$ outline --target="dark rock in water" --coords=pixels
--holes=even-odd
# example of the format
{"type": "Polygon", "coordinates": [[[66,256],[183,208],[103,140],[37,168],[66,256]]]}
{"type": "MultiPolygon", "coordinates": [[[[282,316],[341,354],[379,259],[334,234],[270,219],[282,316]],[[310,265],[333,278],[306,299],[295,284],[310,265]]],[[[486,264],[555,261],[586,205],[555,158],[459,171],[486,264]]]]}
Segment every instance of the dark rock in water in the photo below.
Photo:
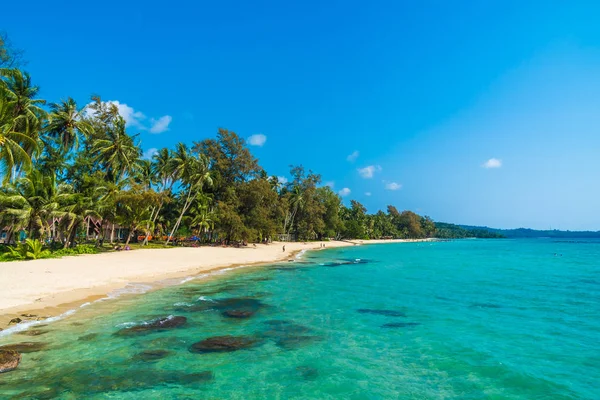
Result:
{"type": "Polygon", "coordinates": [[[47,343],[37,342],[23,342],[21,343],[13,344],[1,346],[0,350],[11,350],[16,351],[20,353],[30,353],[37,352],[43,350],[47,347],[47,343]]]}
{"type": "Polygon", "coordinates": [[[393,310],[377,309],[358,309],[357,312],[361,313],[365,313],[379,315],[394,317],[406,317],[405,313],[398,311],[393,310]]]}
{"type": "Polygon", "coordinates": [[[313,343],[321,340],[321,338],[317,336],[303,335],[288,335],[279,338],[275,340],[276,345],[282,348],[287,350],[291,350],[306,346],[313,343]]]}
{"type": "Polygon", "coordinates": [[[186,374],[182,375],[176,377],[177,381],[172,383],[176,383],[186,385],[198,383],[203,383],[211,381],[213,378],[213,373],[210,371],[202,371],[204,372],[186,374]]]}
{"type": "Polygon", "coordinates": [[[222,311],[235,310],[240,310],[251,311],[256,312],[265,305],[260,300],[248,297],[242,297],[240,298],[229,298],[216,300],[212,305],[212,308],[222,311]]]}
{"type": "Polygon", "coordinates": [[[159,350],[146,350],[138,354],[132,358],[136,361],[150,362],[159,360],[164,358],[170,355],[171,351],[158,349],[159,350]]]}
{"type": "Polygon", "coordinates": [[[263,336],[270,338],[275,338],[287,336],[292,335],[299,335],[306,334],[312,332],[312,329],[302,325],[295,323],[291,321],[281,320],[271,320],[264,323],[269,326],[269,329],[263,333],[263,336]]]}
{"type": "Polygon", "coordinates": [[[474,303],[473,302],[472,307],[481,308],[486,308],[497,309],[502,308],[502,306],[497,304],[491,303],[474,303]]]}
{"type": "Polygon", "coordinates": [[[23,331],[17,333],[18,335],[31,336],[37,336],[45,334],[49,332],[48,330],[32,329],[23,331]]]}
{"type": "Polygon", "coordinates": [[[264,323],[269,326],[269,329],[263,333],[263,336],[272,340],[280,347],[289,350],[301,347],[315,342],[321,340],[321,337],[308,334],[312,332],[311,328],[290,321],[282,320],[271,320],[264,323]]]}
{"type": "Polygon", "coordinates": [[[269,277],[259,277],[250,279],[249,280],[258,282],[263,281],[269,281],[273,279],[269,277]]]}
{"type": "Polygon", "coordinates": [[[412,327],[421,325],[420,323],[410,322],[399,322],[397,323],[389,323],[382,325],[382,328],[397,328],[412,327]]]}
{"type": "Polygon", "coordinates": [[[98,333],[92,333],[88,334],[78,337],[78,341],[90,341],[95,339],[98,335],[98,333]]]}
{"type": "Polygon", "coordinates": [[[11,319],[8,324],[9,325],[14,324],[12,323],[17,324],[18,324],[22,322],[22,319],[18,317],[11,319]]]}
{"type": "Polygon", "coordinates": [[[231,318],[243,319],[252,317],[255,313],[256,312],[245,310],[227,310],[222,313],[222,315],[226,317],[231,318]]]}
{"type": "Polygon", "coordinates": [[[317,378],[319,374],[317,369],[313,367],[307,366],[299,366],[295,368],[297,372],[300,373],[301,377],[306,380],[313,380],[317,378]]]}
{"type": "Polygon", "coordinates": [[[16,369],[21,361],[21,356],[19,352],[12,350],[0,350],[0,373],[8,372],[16,369]]]}
{"type": "Polygon", "coordinates": [[[116,334],[123,336],[153,332],[180,327],[186,324],[187,318],[182,316],[170,316],[168,317],[160,318],[137,325],[119,330],[116,334]]]}
{"type": "Polygon", "coordinates": [[[193,344],[189,350],[194,353],[228,352],[250,348],[256,345],[259,341],[255,338],[250,336],[218,336],[216,337],[212,337],[193,344]]]}

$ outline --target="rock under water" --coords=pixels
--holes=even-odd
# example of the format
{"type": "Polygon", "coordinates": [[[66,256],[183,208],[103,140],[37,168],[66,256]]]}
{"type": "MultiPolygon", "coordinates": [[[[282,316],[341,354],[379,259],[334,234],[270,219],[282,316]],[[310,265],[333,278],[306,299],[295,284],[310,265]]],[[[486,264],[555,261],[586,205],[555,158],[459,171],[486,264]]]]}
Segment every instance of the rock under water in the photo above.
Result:
{"type": "Polygon", "coordinates": [[[318,370],[316,368],[308,366],[297,366],[296,370],[304,380],[313,380],[317,378],[319,374],[318,370]]]}
{"type": "Polygon", "coordinates": [[[406,317],[406,314],[402,312],[394,310],[380,309],[358,309],[357,312],[362,313],[372,314],[379,315],[394,317],[406,317]]]}
{"type": "Polygon", "coordinates": [[[134,361],[139,361],[150,362],[159,360],[168,356],[172,353],[167,350],[158,349],[156,350],[145,350],[133,357],[134,361]]]}
{"type": "Polygon", "coordinates": [[[255,312],[247,310],[227,310],[222,313],[222,315],[229,318],[244,319],[252,317],[255,313],[255,312]]]}
{"type": "Polygon", "coordinates": [[[3,373],[15,370],[18,366],[21,360],[21,355],[19,352],[12,350],[4,350],[0,349],[0,373],[3,373]]]}
{"type": "Polygon", "coordinates": [[[19,343],[1,346],[0,350],[11,350],[16,351],[20,353],[30,353],[37,352],[43,350],[47,347],[47,343],[39,342],[23,342],[19,343]]]}
{"type": "Polygon", "coordinates": [[[166,317],[160,318],[122,329],[115,333],[118,335],[124,336],[154,332],[180,327],[186,324],[188,318],[181,316],[170,316],[166,317]]]}
{"type": "Polygon", "coordinates": [[[230,352],[253,347],[259,342],[257,338],[250,336],[232,336],[229,335],[225,336],[221,336],[211,337],[193,344],[190,348],[190,352],[197,353],[226,352],[230,352]]]}
{"type": "Polygon", "coordinates": [[[389,323],[382,325],[382,328],[397,328],[412,327],[421,325],[420,323],[410,322],[399,322],[397,323],[389,323]]]}
{"type": "Polygon", "coordinates": [[[39,336],[45,334],[49,332],[49,330],[34,329],[31,329],[23,331],[17,333],[18,335],[29,336],[39,336]]]}

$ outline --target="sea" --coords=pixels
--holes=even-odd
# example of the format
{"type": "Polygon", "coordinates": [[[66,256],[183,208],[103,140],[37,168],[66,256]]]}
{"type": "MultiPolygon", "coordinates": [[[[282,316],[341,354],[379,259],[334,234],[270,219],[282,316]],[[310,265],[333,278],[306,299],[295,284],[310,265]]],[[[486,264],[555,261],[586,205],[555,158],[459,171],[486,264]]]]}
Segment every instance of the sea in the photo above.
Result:
{"type": "Polygon", "coordinates": [[[0,375],[0,399],[426,399],[600,399],[600,240],[514,239],[465,240],[356,246],[303,253],[292,262],[236,269],[181,280],[159,289],[141,293],[153,285],[137,284],[132,289],[86,305],[53,320],[1,332],[0,346],[11,345],[24,353],[17,370],[0,375]]]}

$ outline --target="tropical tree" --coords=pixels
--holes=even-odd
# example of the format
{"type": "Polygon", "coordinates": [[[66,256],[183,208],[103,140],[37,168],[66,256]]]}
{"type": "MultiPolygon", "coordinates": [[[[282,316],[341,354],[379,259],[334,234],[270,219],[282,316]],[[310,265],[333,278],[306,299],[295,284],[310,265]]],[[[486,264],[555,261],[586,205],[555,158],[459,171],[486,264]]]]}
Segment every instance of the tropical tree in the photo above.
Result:
{"type": "MultiPolygon", "coordinates": [[[[30,75],[18,69],[10,69],[4,68],[0,70],[0,90],[8,105],[9,111],[14,121],[13,129],[18,132],[28,135],[33,139],[37,140],[40,129],[48,113],[41,107],[46,103],[45,100],[35,98],[39,92],[39,87],[32,84],[30,75]]],[[[37,146],[25,147],[29,154],[35,150],[37,150],[37,146]]]]}
{"type": "Polygon", "coordinates": [[[76,102],[70,96],[68,99],[59,103],[54,103],[50,104],[51,111],[49,115],[49,122],[45,129],[47,135],[56,139],[60,145],[63,152],[67,153],[78,146],[81,137],[90,134],[92,127],[88,121],[84,118],[85,108],[78,109],[76,102]]]}
{"type": "Polygon", "coordinates": [[[192,202],[202,191],[205,184],[212,185],[212,180],[209,169],[209,162],[207,157],[202,154],[195,155],[191,154],[187,146],[181,143],[178,143],[174,152],[172,160],[172,168],[174,175],[178,177],[181,183],[182,189],[181,194],[184,199],[180,214],[170,234],[167,239],[166,244],[168,245],[173,235],[179,227],[182,219],[192,202]]]}
{"type": "Polygon", "coordinates": [[[25,167],[29,168],[31,164],[31,157],[27,149],[31,149],[36,148],[37,144],[36,140],[24,133],[15,130],[15,121],[9,103],[0,90],[0,172],[3,177],[3,184],[7,184],[14,175],[13,171],[25,167]]]}
{"type": "Polygon", "coordinates": [[[127,134],[125,126],[125,121],[121,116],[117,115],[109,126],[107,130],[94,140],[91,151],[94,156],[94,160],[100,162],[107,172],[107,178],[115,182],[119,181],[126,176],[134,173],[139,167],[140,158],[142,153],[140,148],[134,141],[133,137],[127,134]]]}
{"type": "Polygon", "coordinates": [[[30,237],[37,239],[44,237],[49,231],[49,222],[53,216],[57,215],[59,207],[60,194],[53,174],[45,175],[33,168],[28,174],[18,179],[14,184],[8,185],[0,191],[0,215],[2,220],[6,222],[10,221],[14,231],[25,230],[30,237]]]}

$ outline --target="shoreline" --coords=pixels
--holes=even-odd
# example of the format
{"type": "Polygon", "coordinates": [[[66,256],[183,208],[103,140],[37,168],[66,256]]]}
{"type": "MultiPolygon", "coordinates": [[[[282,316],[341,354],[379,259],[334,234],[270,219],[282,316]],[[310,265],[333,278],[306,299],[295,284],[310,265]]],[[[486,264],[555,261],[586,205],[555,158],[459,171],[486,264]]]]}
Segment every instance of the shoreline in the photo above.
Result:
{"type": "Polygon", "coordinates": [[[222,270],[261,266],[292,259],[301,251],[330,249],[359,245],[432,241],[436,239],[390,239],[386,240],[364,240],[313,242],[275,242],[267,245],[261,244],[256,247],[238,248],[207,247],[162,249],[147,249],[119,252],[72,256],[55,259],[43,259],[0,264],[0,279],[7,284],[0,293],[0,331],[15,327],[7,324],[14,318],[19,318],[25,322],[43,321],[49,318],[60,316],[87,303],[112,298],[111,294],[121,291],[125,293],[138,294],[168,286],[184,283],[187,279],[209,278],[222,270]],[[130,286],[134,287],[129,291],[125,290],[130,286]],[[22,315],[33,315],[36,317],[26,317],[22,315]],[[320,248],[322,242],[326,248],[320,248]],[[146,289],[139,292],[141,286],[146,289]]]}

